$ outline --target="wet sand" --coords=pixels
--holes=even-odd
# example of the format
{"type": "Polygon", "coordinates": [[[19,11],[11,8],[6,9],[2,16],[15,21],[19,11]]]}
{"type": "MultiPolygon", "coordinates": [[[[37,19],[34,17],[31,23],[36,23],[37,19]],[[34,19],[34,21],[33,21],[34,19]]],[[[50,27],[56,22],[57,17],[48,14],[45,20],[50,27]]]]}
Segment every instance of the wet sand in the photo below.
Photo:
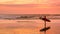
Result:
{"type": "MultiPolygon", "coordinates": [[[[25,23],[24,21],[23,23],[19,23],[15,21],[8,21],[6,20],[4,21],[4,20],[0,20],[1,23],[0,23],[0,34],[44,34],[44,32],[41,32],[39,31],[41,29],[44,27],[44,23],[42,21],[39,21],[37,22],[37,21],[36,22],[28,23],[27,22],[25,23]],[[39,24],[38,22],[40,22],[39,24]],[[10,22],[10,23],[7,23],[10,22]],[[7,22],[5,23],[5,22],[7,22]]],[[[52,22],[51,23],[48,22],[47,25],[47,27],[50,26],[51,28],[49,30],[46,31],[46,34],[59,34],[60,33],[60,23],[58,23],[59,22],[59,20],[52,20],[52,22]],[[53,21],[54,21],[54,22],[53,21]],[[53,23],[52,22],[53,22],[53,23]]]]}

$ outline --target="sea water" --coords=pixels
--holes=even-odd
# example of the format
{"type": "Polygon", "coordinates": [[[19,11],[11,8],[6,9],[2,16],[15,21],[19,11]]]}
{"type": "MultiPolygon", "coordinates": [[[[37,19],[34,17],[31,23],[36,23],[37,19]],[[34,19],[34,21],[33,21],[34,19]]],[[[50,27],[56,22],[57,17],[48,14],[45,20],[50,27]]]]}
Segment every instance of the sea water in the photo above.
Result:
{"type": "MultiPolygon", "coordinates": [[[[45,33],[40,31],[43,27],[44,29],[44,21],[40,20],[12,20],[0,19],[0,34],[43,34],[45,33]]],[[[60,20],[51,20],[51,22],[46,22],[46,27],[50,27],[50,29],[46,31],[46,34],[60,34],[60,20]]]]}

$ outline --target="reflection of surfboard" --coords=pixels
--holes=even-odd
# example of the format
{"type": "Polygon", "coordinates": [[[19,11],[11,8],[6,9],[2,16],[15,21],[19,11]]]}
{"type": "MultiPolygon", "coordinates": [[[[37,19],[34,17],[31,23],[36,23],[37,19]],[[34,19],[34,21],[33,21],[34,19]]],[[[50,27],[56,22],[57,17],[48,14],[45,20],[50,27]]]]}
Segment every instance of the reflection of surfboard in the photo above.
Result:
{"type": "Polygon", "coordinates": [[[46,31],[51,28],[49,27],[45,27],[47,28],[44,28],[40,30],[41,32],[46,31]]]}

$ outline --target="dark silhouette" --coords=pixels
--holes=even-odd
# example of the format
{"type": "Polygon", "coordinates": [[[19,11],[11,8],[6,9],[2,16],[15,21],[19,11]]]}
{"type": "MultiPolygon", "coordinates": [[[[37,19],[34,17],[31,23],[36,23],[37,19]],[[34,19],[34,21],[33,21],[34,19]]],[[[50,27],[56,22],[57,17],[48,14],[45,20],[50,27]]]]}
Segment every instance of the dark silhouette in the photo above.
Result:
{"type": "Polygon", "coordinates": [[[45,27],[47,28],[44,28],[40,30],[41,32],[46,31],[50,29],[50,27],[45,27]]]}
{"type": "Polygon", "coordinates": [[[38,18],[44,21],[44,28],[39,31],[44,32],[44,34],[46,34],[46,32],[49,28],[50,30],[50,27],[46,27],[46,22],[52,22],[50,20],[46,18],[46,16],[38,18]]]}
{"type": "Polygon", "coordinates": [[[51,22],[49,19],[40,17],[39,19],[41,19],[48,22],[51,22]]]}

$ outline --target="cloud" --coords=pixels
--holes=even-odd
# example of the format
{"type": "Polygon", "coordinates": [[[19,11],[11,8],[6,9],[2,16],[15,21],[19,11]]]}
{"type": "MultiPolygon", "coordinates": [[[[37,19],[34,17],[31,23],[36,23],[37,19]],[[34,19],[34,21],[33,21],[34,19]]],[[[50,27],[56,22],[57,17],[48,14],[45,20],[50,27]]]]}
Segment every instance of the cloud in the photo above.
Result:
{"type": "Polygon", "coordinates": [[[0,14],[60,14],[60,6],[51,5],[43,4],[21,4],[15,5],[17,4],[8,4],[10,5],[6,4],[0,4],[0,14]]]}
{"type": "Polygon", "coordinates": [[[37,0],[6,0],[4,1],[0,1],[1,3],[0,4],[36,4],[37,2],[37,0]]]}
{"type": "Polygon", "coordinates": [[[60,2],[60,0],[1,0],[0,3],[1,4],[59,4],[60,2]]]}

